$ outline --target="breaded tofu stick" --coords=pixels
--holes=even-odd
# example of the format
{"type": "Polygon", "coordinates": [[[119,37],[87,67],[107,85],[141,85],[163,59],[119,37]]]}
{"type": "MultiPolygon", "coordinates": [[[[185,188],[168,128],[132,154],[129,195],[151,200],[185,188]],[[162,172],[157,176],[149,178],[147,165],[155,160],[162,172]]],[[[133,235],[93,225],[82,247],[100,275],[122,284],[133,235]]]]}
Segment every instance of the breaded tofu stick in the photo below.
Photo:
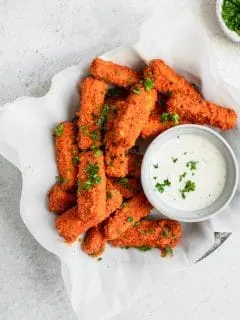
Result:
{"type": "Polygon", "coordinates": [[[164,219],[162,220],[146,220],[144,219],[137,224],[137,225],[130,228],[116,239],[109,242],[111,245],[117,247],[154,247],[163,249],[168,247],[172,248],[176,247],[179,243],[181,239],[182,235],[182,228],[180,223],[176,221],[164,219]]]}
{"type": "Polygon", "coordinates": [[[110,182],[109,184],[109,179],[107,179],[106,205],[106,214],[107,218],[108,216],[119,208],[120,208],[123,200],[123,197],[121,193],[117,190],[114,187],[110,182]]]}
{"type": "Polygon", "coordinates": [[[81,83],[80,90],[80,108],[78,124],[79,128],[78,145],[81,150],[87,150],[91,148],[91,146],[97,146],[101,145],[101,131],[102,113],[105,95],[107,91],[107,87],[106,82],[95,79],[88,77],[81,83]]]}
{"type": "Polygon", "coordinates": [[[124,177],[127,175],[128,171],[128,157],[127,153],[126,148],[124,148],[116,146],[111,146],[106,150],[105,159],[105,163],[106,167],[105,168],[107,176],[112,177],[124,177]]]}
{"type": "Polygon", "coordinates": [[[127,175],[132,177],[139,178],[140,178],[141,174],[141,165],[143,156],[139,154],[135,154],[131,153],[133,154],[128,154],[128,173],[127,175]]]}
{"type": "Polygon", "coordinates": [[[199,98],[201,97],[200,93],[196,89],[196,88],[187,81],[182,76],[178,74],[162,60],[158,59],[153,59],[150,63],[148,67],[144,71],[144,77],[152,79],[154,81],[156,89],[161,92],[176,91],[181,92],[187,95],[199,98]]]}
{"type": "MultiPolygon", "coordinates": [[[[162,112],[159,106],[158,108],[157,108],[155,108],[149,117],[147,124],[146,124],[141,133],[141,137],[144,139],[154,138],[155,137],[166,130],[175,126],[177,125],[172,121],[161,122],[161,116],[162,112]]],[[[188,122],[190,121],[186,121],[180,118],[179,121],[178,125],[190,123],[188,122]]]]}
{"type": "Polygon", "coordinates": [[[117,238],[128,229],[130,228],[137,222],[142,218],[148,215],[151,211],[152,207],[146,198],[143,193],[142,193],[133,197],[119,209],[115,213],[113,216],[109,217],[104,226],[104,234],[108,240],[112,240],[117,238]]]}
{"type": "Polygon", "coordinates": [[[62,189],[61,185],[57,184],[55,184],[51,189],[49,193],[48,202],[48,208],[50,212],[59,213],[61,213],[65,211],[69,208],[75,205],[76,205],[76,194],[67,192],[62,189]]]}
{"type": "Polygon", "coordinates": [[[137,72],[130,68],[129,67],[120,65],[109,61],[105,61],[99,58],[95,58],[92,62],[91,66],[90,67],[90,73],[96,78],[102,80],[120,87],[124,87],[126,88],[131,86],[139,82],[139,78],[137,72]]]}
{"type": "Polygon", "coordinates": [[[150,91],[145,90],[143,86],[139,84],[137,89],[129,95],[126,101],[125,108],[118,120],[114,125],[112,131],[112,142],[119,146],[123,147],[128,149],[135,145],[136,141],[147,122],[150,114],[155,105],[157,98],[157,94],[155,89],[149,90],[150,91]]]}
{"type": "Polygon", "coordinates": [[[78,205],[78,214],[80,219],[84,221],[89,221],[92,226],[96,226],[105,219],[106,215],[106,181],[104,165],[104,158],[102,154],[96,156],[93,151],[81,152],[79,161],[78,184],[78,197],[77,201],[78,205]]]}
{"type": "Polygon", "coordinates": [[[90,229],[87,232],[82,243],[82,248],[85,253],[93,257],[97,257],[101,255],[104,252],[106,244],[106,239],[103,233],[102,227],[101,226],[97,226],[90,229]]]}
{"type": "Polygon", "coordinates": [[[80,235],[91,227],[91,221],[87,221],[79,219],[78,211],[78,207],[76,206],[57,217],[55,224],[58,231],[60,235],[64,238],[67,243],[72,243],[76,241],[80,235]]]}
{"type": "Polygon", "coordinates": [[[182,118],[186,119],[192,123],[209,125],[218,128],[222,130],[226,130],[234,128],[237,124],[237,114],[233,109],[225,108],[201,99],[195,99],[191,97],[175,92],[167,102],[168,107],[167,108],[168,112],[176,113],[182,118]]]}
{"type": "Polygon", "coordinates": [[[71,191],[75,188],[76,184],[76,180],[78,159],[78,149],[76,141],[76,129],[75,125],[71,122],[61,122],[55,129],[55,138],[56,154],[56,158],[59,175],[57,178],[58,183],[61,184],[62,189],[67,191],[71,191]]]}
{"type": "Polygon", "coordinates": [[[125,177],[123,178],[116,178],[108,179],[108,185],[115,189],[119,191],[123,197],[123,198],[128,199],[132,197],[138,193],[140,189],[140,182],[138,179],[134,178],[125,177]]]}

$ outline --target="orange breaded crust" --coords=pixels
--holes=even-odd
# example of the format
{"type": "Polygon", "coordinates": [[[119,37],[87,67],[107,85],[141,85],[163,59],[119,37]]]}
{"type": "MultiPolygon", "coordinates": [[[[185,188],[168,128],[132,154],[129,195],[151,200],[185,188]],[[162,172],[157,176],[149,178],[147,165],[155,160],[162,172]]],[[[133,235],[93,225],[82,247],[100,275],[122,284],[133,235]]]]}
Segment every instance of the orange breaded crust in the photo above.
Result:
{"type": "Polygon", "coordinates": [[[109,185],[109,181],[107,178],[107,183],[106,204],[106,208],[107,216],[108,216],[118,209],[121,205],[123,200],[122,194],[117,190],[110,184],[109,185]]]}
{"type": "MultiPolygon", "coordinates": [[[[141,137],[144,139],[154,138],[155,137],[166,130],[175,126],[174,122],[170,121],[167,121],[164,123],[161,122],[161,116],[162,112],[160,108],[160,107],[156,108],[155,108],[149,117],[147,124],[146,124],[141,133],[141,137]]],[[[180,119],[179,124],[180,125],[189,123],[189,121],[186,121],[182,119],[180,119]]]]}
{"type": "Polygon", "coordinates": [[[78,180],[78,197],[77,201],[78,205],[78,213],[79,217],[84,221],[90,221],[91,226],[95,226],[105,219],[106,215],[106,181],[104,165],[104,160],[103,155],[98,156],[94,156],[94,152],[89,151],[87,152],[82,152],[80,155],[79,165],[78,180]],[[91,179],[95,179],[96,177],[101,180],[95,183],[91,183],[91,179]]]}
{"type": "Polygon", "coordinates": [[[152,207],[146,198],[143,193],[142,193],[135,196],[128,201],[124,207],[123,205],[120,209],[116,210],[115,214],[109,218],[106,222],[104,226],[104,233],[107,239],[112,240],[117,238],[123,233],[130,228],[137,222],[142,218],[148,215],[151,211],[152,207]]]}
{"type": "Polygon", "coordinates": [[[129,87],[139,82],[139,78],[137,72],[130,68],[129,67],[120,65],[109,61],[105,61],[99,58],[95,58],[92,62],[90,68],[90,73],[96,78],[102,80],[120,87],[129,87]]]}
{"type": "Polygon", "coordinates": [[[107,86],[105,82],[89,77],[81,83],[80,90],[80,107],[78,124],[79,128],[78,143],[80,150],[87,150],[93,145],[97,146],[101,145],[101,126],[96,122],[100,119],[104,102],[105,95],[107,91],[107,86]]]}
{"type": "Polygon", "coordinates": [[[174,93],[168,101],[167,104],[167,108],[168,112],[177,113],[180,117],[186,119],[192,123],[209,125],[218,128],[222,130],[226,130],[234,128],[237,124],[237,116],[236,112],[232,109],[222,107],[212,103],[205,101],[201,99],[195,99],[192,97],[187,96],[180,93],[174,93]]]}
{"type": "Polygon", "coordinates": [[[66,210],[74,205],[76,205],[76,194],[70,193],[67,192],[62,189],[61,185],[57,184],[55,184],[51,189],[49,193],[48,202],[48,208],[50,212],[59,213],[66,211],[66,210]]]}
{"type": "Polygon", "coordinates": [[[62,131],[57,135],[55,135],[56,157],[57,165],[60,178],[62,180],[61,185],[62,189],[69,191],[71,191],[75,188],[76,184],[77,166],[73,162],[74,157],[78,156],[78,149],[76,141],[76,137],[77,135],[76,130],[76,126],[71,122],[63,122],[56,128],[62,127],[62,131]]]}
{"type": "Polygon", "coordinates": [[[190,96],[194,97],[199,98],[201,97],[200,93],[196,90],[194,86],[187,81],[182,76],[178,74],[162,60],[158,59],[153,59],[150,63],[148,67],[144,71],[144,77],[153,79],[155,84],[156,89],[161,92],[174,91],[178,91],[190,96]]]}
{"type": "Polygon", "coordinates": [[[97,257],[101,255],[104,252],[106,244],[106,239],[101,228],[101,226],[96,226],[98,227],[94,227],[88,230],[85,236],[82,244],[82,248],[85,253],[93,257],[97,257]]]}
{"type": "Polygon", "coordinates": [[[64,238],[66,242],[71,243],[77,240],[80,235],[81,234],[86,231],[91,227],[90,222],[91,221],[87,221],[79,219],[77,206],[75,206],[56,218],[56,227],[60,235],[64,238]]]}
{"type": "Polygon", "coordinates": [[[114,147],[110,147],[106,150],[105,159],[105,163],[106,167],[105,168],[107,176],[112,177],[124,177],[127,175],[128,169],[128,157],[126,153],[126,149],[121,147],[116,147],[112,146],[114,147]]]}
{"type": "Polygon", "coordinates": [[[128,154],[128,176],[134,177],[136,178],[140,178],[141,174],[141,165],[143,157],[143,156],[139,154],[135,154],[131,153],[133,154],[128,154]]]}
{"type": "Polygon", "coordinates": [[[157,99],[157,94],[156,90],[146,91],[142,85],[138,85],[139,90],[139,94],[132,93],[128,96],[124,110],[118,120],[114,125],[112,131],[112,143],[119,146],[124,147],[128,149],[135,145],[135,143],[141,132],[148,120],[150,113],[154,107],[157,99]]]}
{"type": "Polygon", "coordinates": [[[115,189],[119,191],[123,197],[127,199],[132,197],[138,193],[140,189],[140,182],[139,180],[135,178],[130,178],[126,177],[124,178],[116,178],[108,179],[108,185],[115,189]]]}
{"type": "Polygon", "coordinates": [[[173,248],[177,246],[181,240],[182,234],[182,227],[180,223],[176,221],[164,219],[162,220],[147,220],[143,219],[138,225],[128,229],[128,230],[115,240],[110,241],[110,245],[117,247],[154,247],[163,249],[169,247],[173,248]]]}

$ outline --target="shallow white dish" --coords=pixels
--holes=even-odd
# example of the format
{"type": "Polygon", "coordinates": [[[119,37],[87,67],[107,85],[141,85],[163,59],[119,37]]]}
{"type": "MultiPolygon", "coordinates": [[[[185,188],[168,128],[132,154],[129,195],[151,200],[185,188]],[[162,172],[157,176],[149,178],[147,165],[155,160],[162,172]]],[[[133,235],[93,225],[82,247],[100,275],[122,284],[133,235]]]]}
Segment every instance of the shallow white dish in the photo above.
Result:
{"type": "Polygon", "coordinates": [[[223,1],[225,0],[216,0],[216,9],[217,19],[219,23],[221,28],[227,37],[233,41],[233,42],[240,43],[240,35],[239,35],[235,32],[230,30],[226,25],[224,20],[222,16],[222,11],[223,1]]]}
{"type": "Polygon", "coordinates": [[[166,131],[155,138],[148,148],[144,156],[142,165],[141,174],[142,183],[144,191],[152,205],[163,214],[172,219],[187,222],[196,222],[209,219],[222,211],[231,201],[236,191],[238,182],[238,166],[236,157],[232,149],[225,139],[215,131],[207,127],[203,126],[187,124],[175,127],[166,131]],[[169,204],[159,197],[159,193],[154,190],[152,183],[151,167],[156,158],[156,150],[172,138],[191,134],[195,134],[204,137],[215,146],[216,146],[224,158],[226,165],[226,180],[221,194],[213,203],[204,208],[197,210],[189,210],[179,209],[169,204]]]}

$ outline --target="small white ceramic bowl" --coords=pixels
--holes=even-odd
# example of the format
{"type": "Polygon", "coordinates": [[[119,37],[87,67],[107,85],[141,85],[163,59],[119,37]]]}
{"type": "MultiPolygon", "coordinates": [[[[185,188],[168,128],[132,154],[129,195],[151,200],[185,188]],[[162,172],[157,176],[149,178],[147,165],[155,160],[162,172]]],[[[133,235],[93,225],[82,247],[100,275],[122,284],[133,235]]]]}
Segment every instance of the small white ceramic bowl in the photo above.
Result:
{"type": "Polygon", "coordinates": [[[155,138],[146,151],[142,162],[141,175],[142,184],[145,194],[149,201],[159,212],[172,219],[187,222],[196,222],[206,220],[220,213],[231,201],[236,191],[239,177],[237,159],[232,149],[225,139],[215,131],[205,126],[195,125],[187,124],[189,125],[183,125],[177,126],[166,131],[155,138]],[[171,139],[181,135],[181,136],[187,134],[196,134],[208,139],[213,144],[214,144],[224,157],[226,165],[226,181],[221,195],[211,204],[205,208],[193,211],[188,210],[186,211],[177,209],[176,207],[168,205],[165,201],[163,201],[155,191],[152,185],[152,178],[150,171],[152,160],[156,158],[156,149],[160,148],[164,144],[171,139]]]}
{"type": "Polygon", "coordinates": [[[225,0],[216,0],[216,10],[217,18],[221,28],[227,37],[232,40],[232,41],[236,43],[240,43],[240,35],[239,35],[235,32],[230,30],[226,25],[224,19],[223,21],[222,12],[223,1],[225,0]]]}

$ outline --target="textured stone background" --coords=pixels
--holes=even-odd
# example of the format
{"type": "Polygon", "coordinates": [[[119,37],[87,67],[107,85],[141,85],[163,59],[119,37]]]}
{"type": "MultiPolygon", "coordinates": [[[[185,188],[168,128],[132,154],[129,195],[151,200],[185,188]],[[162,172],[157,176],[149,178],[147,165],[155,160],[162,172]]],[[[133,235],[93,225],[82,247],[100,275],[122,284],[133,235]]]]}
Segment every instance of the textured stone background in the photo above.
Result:
{"type": "MultiPolygon", "coordinates": [[[[41,96],[47,92],[52,76],[66,67],[78,63],[83,57],[96,55],[122,44],[130,44],[137,38],[139,25],[150,15],[151,9],[161,0],[124,0],[120,1],[104,0],[20,0],[0,0],[0,105],[13,100],[19,96],[26,95],[41,96]]],[[[21,177],[18,171],[0,157],[0,320],[76,320],[65,292],[60,273],[60,266],[57,258],[40,247],[24,226],[19,214],[19,201],[21,186],[21,177]]],[[[240,257],[239,251],[240,235],[234,234],[226,241],[223,246],[207,259],[197,264],[186,272],[177,273],[162,281],[162,285],[156,293],[147,295],[113,320],[147,319],[188,320],[212,319],[225,320],[239,320],[240,257]]],[[[196,15],[200,16],[212,41],[220,73],[233,85],[239,82],[240,66],[240,46],[235,45],[226,40],[215,21],[214,0],[180,0],[195,8],[196,15]]]]}

